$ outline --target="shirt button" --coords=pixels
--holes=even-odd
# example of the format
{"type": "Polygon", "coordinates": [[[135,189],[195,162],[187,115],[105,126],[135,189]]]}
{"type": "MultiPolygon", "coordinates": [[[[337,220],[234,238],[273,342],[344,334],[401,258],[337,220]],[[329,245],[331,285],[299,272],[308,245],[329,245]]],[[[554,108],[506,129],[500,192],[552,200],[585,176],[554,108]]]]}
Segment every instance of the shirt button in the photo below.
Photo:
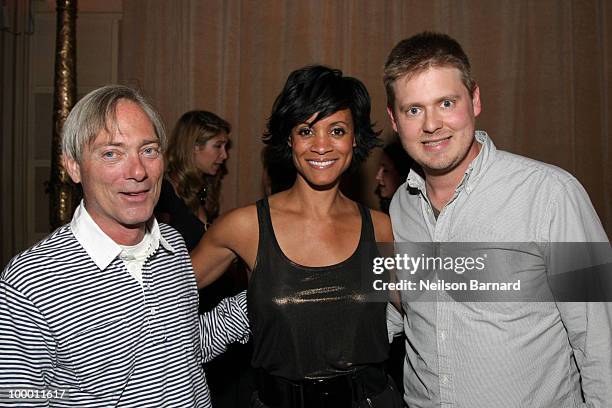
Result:
{"type": "Polygon", "coordinates": [[[157,310],[156,309],[155,307],[152,307],[150,310],[151,315],[155,315],[157,310]]]}
{"type": "Polygon", "coordinates": [[[448,376],[446,375],[442,375],[441,378],[441,382],[443,385],[447,385],[449,381],[448,376]]]}
{"type": "Polygon", "coordinates": [[[444,341],[445,341],[446,337],[446,332],[445,330],[441,330],[439,335],[441,340],[444,341]]]}

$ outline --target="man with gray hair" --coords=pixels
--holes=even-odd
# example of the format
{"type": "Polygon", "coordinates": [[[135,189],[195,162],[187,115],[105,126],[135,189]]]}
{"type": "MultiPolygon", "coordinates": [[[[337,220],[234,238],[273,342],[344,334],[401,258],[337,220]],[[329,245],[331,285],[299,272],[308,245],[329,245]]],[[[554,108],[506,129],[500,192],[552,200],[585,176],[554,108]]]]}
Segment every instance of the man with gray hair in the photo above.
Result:
{"type": "Polygon", "coordinates": [[[159,195],[164,168],[163,154],[166,139],[161,120],[151,105],[135,91],[127,87],[112,85],[92,91],[75,105],[64,126],[62,138],[65,167],[73,181],[81,184],[84,197],[71,222],[10,261],[0,278],[0,405],[37,406],[135,406],[211,407],[210,400],[202,363],[223,352],[227,344],[237,341],[245,342],[249,336],[245,293],[223,300],[218,307],[206,315],[197,315],[198,294],[191,264],[183,239],[169,226],[157,223],[152,214],[159,195]]]}

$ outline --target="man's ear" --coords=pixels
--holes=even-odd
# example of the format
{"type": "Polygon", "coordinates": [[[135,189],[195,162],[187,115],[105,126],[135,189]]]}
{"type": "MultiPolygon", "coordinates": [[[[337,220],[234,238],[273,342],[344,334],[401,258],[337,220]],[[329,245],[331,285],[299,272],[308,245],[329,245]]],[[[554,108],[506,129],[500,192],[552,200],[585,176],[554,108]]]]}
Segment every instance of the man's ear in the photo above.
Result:
{"type": "Polygon", "coordinates": [[[480,113],[482,109],[481,101],[480,96],[480,91],[478,85],[475,85],[472,95],[472,103],[473,105],[474,117],[477,117],[480,113]]]}
{"type": "Polygon", "coordinates": [[[388,105],[386,110],[392,124],[393,130],[397,133],[398,133],[397,126],[396,122],[394,118],[393,111],[392,107],[389,106],[388,105]]]}
{"type": "Polygon", "coordinates": [[[73,182],[77,184],[81,182],[80,166],[77,161],[62,154],[63,161],[63,165],[73,182]]]}

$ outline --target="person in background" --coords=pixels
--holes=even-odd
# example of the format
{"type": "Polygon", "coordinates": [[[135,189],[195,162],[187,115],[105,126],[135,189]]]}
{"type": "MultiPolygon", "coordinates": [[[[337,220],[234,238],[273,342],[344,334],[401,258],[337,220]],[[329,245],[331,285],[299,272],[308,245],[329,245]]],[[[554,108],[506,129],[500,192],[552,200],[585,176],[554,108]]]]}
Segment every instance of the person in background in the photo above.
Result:
{"type": "Polygon", "coordinates": [[[211,407],[207,383],[202,364],[224,351],[227,344],[235,341],[246,342],[249,335],[245,293],[223,301],[210,313],[198,316],[196,282],[188,253],[182,238],[173,228],[157,221],[152,213],[161,189],[166,138],[160,117],[147,100],[131,88],[119,85],[109,85],[90,92],[73,107],[62,129],[62,149],[65,168],[73,181],[82,185],[83,198],[70,223],[59,228],[42,241],[13,258],[2,273],[0,281],[0,391],[0,406],[7,402],[22,407],[42,406],[117,407],[161,406],[211,407]],[[25,394],[10,395],[11,390],[27,390],[25,394]]]}
{"type": "Polygon", "coordinates": [[[343,76],[341,71],[321,66],[309,66],[292,72],[274,104],[263,140],[272,151],[273,160],[292,164],[297,171],[295,181],[289,189],[270,196],[252,205],[234,210],[218,219],[191,254],[199,285],[206,285],[220,276],[232,260],[239,256],[245,261],[250,271],[248,295],[249,316],[253,337],[253,366],[258,370],[257,391],[253,396],[252,407],[291,408],[316,407],[401,407],[401,399],[383,367],[389,348],[385,318],[387,302],[373,302],[369,297],[372,288],[363,281],[372,277],[373,258],[379,255],[376,241],[392,242],[389,218],[385,214],[370,210],[344,196],[339,189],[341,177],[348,169],[361,163],[378,143],[377,133],[373,130],[370,117],[370,98],[363,84],[356,79],[343,76]]]}
{"type": "MultiPolygon", "coordinates": [[[[167,164],[159,201],[155,209],[156,218],[175,228],[184,238],[188,251],[192,251],[219,213],[219,201],[222,177],[227,173],[225,165],[230,145],[231,124],[214,113],[202,110],[194,110],[184,113],[178,120],[170,136],[166,155],[167,164]]],[[[217,408],[240,408],[240,401],[248,400],[253,388],[249,373],[250,345],[237,345],[230,346],[227,352],[206,364],[205,369],[208,379],[213,406],[217,408]]],[[[223,298],[234,295],[244,288],[240,274],[244,274],[244,270],[239,263],[231,264],[230,270],[210,286],[199,289],[199,312],[204,313],[213,309],[223,298]]]]}
{"type": "Polygon", "coordinates": [[[262,151],[261,155],[262,163],[262,191],[265,197],[288,189],[294,184],[296,176],[296,170],[292,163],[280,162],[275,159],[273,150],[266,146],[262,151]]]}
{"type": "Polygon", "coordinates": [[[377,184],[376,192],[380,200],[380,207],[382,211],[388,214],[389,206],[393,195],[400,185],[404,183],[410,170],[413,160],[405,151],[399,140],[394,140],[383,148],[383,152],[380,158],[380,163],[375,177],[377,184]]]}
{"type": "MultiPolygon", "coordinates": [[[[380,159],[379,167],[376,174],[376,179],[377,183],[376,193],[379,197],[380,209],[384,213],[388,214],[390,202],[394,194],[400,185],[404,183],[410,170],[413,160],[405,151],[399,140],[395,139],[384,147],[380,159]]],[[[394,333],[393,339],[390,346],[389,357],[387,364],[387,370],[395,382],[400,393],[403,393],[403,363],[405,356],[405,345],[404,347],[405,336],[401,333],[394,333]]]]}
{"type": "Polygon", "coordinates": [[[219,213],[219,198],[222,178],[226,173],[225,162],[228,157],[229,137],[231,127],[229,123],[212,112],[197,110],[184,113],[177,122],[170,136],[166,155],[167,161],[160,199],[155,209],[157,218],[175,228],[184,238],[189,252],[195,247],[207,229],[219,213]]]}

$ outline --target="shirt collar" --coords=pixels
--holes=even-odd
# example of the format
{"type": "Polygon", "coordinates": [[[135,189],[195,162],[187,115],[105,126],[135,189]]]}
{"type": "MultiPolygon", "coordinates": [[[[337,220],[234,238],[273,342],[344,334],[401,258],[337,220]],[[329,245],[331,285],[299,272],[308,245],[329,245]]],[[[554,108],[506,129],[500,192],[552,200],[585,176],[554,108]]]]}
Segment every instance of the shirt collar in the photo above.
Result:
{"type": "Polygon", "coordinates": [[[488,165],[495,156],[497,150],[493,142],[486,132],[477,130],[475,133],[475,140],[482,145],[478,155],[470,164],[460,186],[464,185],[467,193],[471,192],[478,181],[485,173],[488,165]]]}
{"type": "Polygon", "coordinates": [[[150,230],[154,241],[154,247],[156,251],[161,242],[162,247],[173,254],[176,253],[176,249],[162,236],[160,230],[159,225],[154,216],[149,223],[150,230]]]}
{"type": "MultiPolygon", "coordinates": [[[[87,212],[83,200],[76,209],[70,224],[70,227],[77,240],[81,245],[100,270],[105,270],[116,257],[121,253],[122,249],[119,245],[103,232],[87,212]]],[[[162,236],[156,219],[152,217],[148,224],[148,230],[151,234],[153,251],[154,252],[158,249],[160,244],[168,251],[175,253],[176,251],[162,236]]]]}
{"type": "MultiPolygon", "coordinates": [[[[480,152],[477,156],[469,165],[461,181],[457,187],[456,191],[464,190],[469,194],[478,180],[484,172],[486,165],[494,156],[496,151],[496,147],[486,132],[477,130],[474,135],[476,142],[481,144],[480,152]]],[[[415,169],[411,169],[408,176],[406,186],[407,189],[417,189],[425,194],[426,190],[425,179],[415,169]]]]}

